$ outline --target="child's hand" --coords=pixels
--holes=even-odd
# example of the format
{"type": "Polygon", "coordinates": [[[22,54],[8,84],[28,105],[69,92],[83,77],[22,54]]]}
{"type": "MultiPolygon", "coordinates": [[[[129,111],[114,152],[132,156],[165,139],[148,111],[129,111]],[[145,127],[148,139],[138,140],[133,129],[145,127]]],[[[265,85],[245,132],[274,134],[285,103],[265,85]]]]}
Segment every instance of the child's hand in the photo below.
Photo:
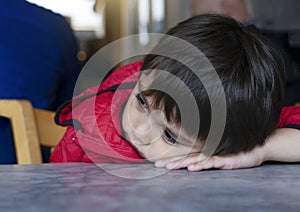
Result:
{"type": "Polygon", "coordinates": [[[220,157],[221,156],[213,156],[209,158],[205,158],[202,154],[192,154],[185,157],[169,158],[165,159],[161,161],[156,161],[155,164],[156,167],[164,167],[168,169],[175,169],[186,168],[190,171],[198,171],[206,169],[216,168],[221,169],[229,169],[248,168],[257,166],[261,165],[265,161],[270,161],[293,162],[300,162],[300,130],[286,128],[277,129],[274,133],[267,138],[265,145],[257,147],[249,152],[245,153],[240,153],[236,155],[220,157]]]}
{"type": "Polygon", "coordinates": [[[257,147],[250,152],[244,153],[240,153],[236,155],[220,157],[221,156],[213,156],[208,158],[199,153],[197,154],[191,154],[186,157],[170,158],[155,162],[155,166],[160,168],[175,169],[186,168],[190,171],[198,171],[202,170],[215,168],[220,169],[233,169],[246,168],[255,167],[261,165],[264,160],[263,156],[264,156],[263,152],[263,147],[257,147]]]}

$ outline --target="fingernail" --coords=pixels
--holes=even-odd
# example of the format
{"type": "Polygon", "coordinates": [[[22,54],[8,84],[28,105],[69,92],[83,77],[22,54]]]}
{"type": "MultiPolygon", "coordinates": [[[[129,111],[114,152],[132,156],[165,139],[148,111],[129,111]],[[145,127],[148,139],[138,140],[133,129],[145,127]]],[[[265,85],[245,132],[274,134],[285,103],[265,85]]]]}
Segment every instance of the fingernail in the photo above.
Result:
{"type": "Polygon", "coordinates": [[[188,169],[193,169],[197,166],[193,165],[190,165],[189,164],[188,169]]]}
{"type": "Polygon", "coordinates": [[[155,162],[155,166],[160,167],[162,164],[162,160],[159,160],[155,162]]]}
{"type": "Polygon", "coordinates": [[[168,163],[166,166],[167,169],[171,169],[175,167],[176,164],[174,163],[168,163]]]}
{"type": "Polygon", "coordinates": [[[188,168],[189,171],[199,171],[203,169],[200,165],[189,165],[188,168]]]}

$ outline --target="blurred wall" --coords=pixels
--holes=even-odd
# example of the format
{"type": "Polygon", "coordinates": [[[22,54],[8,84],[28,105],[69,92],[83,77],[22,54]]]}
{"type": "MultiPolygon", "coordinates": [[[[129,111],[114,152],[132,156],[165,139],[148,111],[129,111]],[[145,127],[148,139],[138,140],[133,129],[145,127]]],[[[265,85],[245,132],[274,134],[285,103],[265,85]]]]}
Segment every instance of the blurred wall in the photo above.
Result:
{"type": "Polygon", "coordinates": [[[246,0],[250,13],[250,18],[258,21],[262,23],[264,28],[272,29],[277,30],[293,30],[300,29],[300,0],[246,0]]]}

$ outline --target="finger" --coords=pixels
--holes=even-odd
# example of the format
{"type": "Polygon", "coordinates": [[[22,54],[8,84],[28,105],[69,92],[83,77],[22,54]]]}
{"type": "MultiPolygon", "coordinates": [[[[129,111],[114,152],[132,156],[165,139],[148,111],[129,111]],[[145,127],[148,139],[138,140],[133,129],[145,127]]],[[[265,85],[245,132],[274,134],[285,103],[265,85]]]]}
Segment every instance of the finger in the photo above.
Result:
{"type": "Polygon", "coordinates": [[[200,163],[208,159],[207,157],[201,154],[197,153],[198,154],[190,155],[182,159],[178,160],[172,162],[167,164],[166,167],[168,169],[176,169],[185,168],[192,164],[199,162],[200,163]]]}
{"type": "Polygon", "coordinates": [[[207,169],[217,168],[219,169],[223,169],[226,163],[226,160],[223,158],[215,156],[214,156],[203,162],[198,162],[190,165],[187,167],[189,171],[199,171],[207,169]]]}
{"type": "Polygon", "coordinates": [[[166,165],[175,161],[177,161],[183,158],[182,156],[177,156],[179,157],[174,157],[166,158],[161,160],[155,161],[154,165],[158,168],[162,168],[168,166],[166,165]]]}
{"type": "Polygon", "coordinates": [[[207,159],[207,157],[200,153],[191,153],[193,154],[179,156],[175,157],[166,158],[161,160],[159,160],[154,163],[156,167],[160,168],[162,167],[166,167],[168,164],[168,167],[180,167],[178,166],[182,163],[181,167],[182,166],[186,167],[188,165],[193,163],[202,161],[207,159]]]}

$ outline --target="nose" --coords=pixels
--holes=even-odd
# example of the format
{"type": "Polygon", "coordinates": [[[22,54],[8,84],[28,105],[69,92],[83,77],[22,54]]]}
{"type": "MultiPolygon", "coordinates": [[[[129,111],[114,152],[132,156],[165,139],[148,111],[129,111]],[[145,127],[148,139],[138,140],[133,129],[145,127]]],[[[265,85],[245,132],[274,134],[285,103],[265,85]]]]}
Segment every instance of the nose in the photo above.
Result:
{"type": "Polygon", "coordinates": [[[138,122],[135,128],[135,135],[143,144],[147,145],[152,143],[156,141],[161,135],[161,130],[164,126],[164,115],[161,111],[155,110],[151,112],[149,116],[141,117],[140,118],[140,122],[138,122]]]}
{"type": "Polygon", "coordinates": [[[146,117],[140,117],[140,119],[138,123],[135,123],[134,132],[137,137],[144,137],[148,134],[151,134],[152,127],[152,123],[150,119],[146,117]]]}

